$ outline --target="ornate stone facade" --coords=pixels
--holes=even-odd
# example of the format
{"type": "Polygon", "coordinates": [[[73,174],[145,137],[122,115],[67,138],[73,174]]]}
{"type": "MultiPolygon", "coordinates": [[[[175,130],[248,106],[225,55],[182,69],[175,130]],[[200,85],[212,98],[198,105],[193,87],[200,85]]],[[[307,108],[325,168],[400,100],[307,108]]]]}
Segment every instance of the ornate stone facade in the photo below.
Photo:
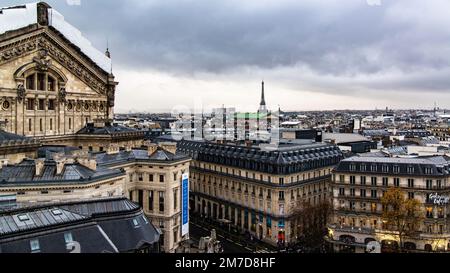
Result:
{"type": "Polygon", "coordinates": [[[0,35],[0,107],[0,121],[6,122],[5,131],[21,135],[46,138],[47,137],[64,136],[74,134],[89,122],[99,118],[112,118],[116,86],[118,83],[114,81],[114,76],[92,60],[73,43],[59,31],[49,24],[48,5],[42,3],[37,5],[37,23],[20,29],[14,29],[0,35]]]}

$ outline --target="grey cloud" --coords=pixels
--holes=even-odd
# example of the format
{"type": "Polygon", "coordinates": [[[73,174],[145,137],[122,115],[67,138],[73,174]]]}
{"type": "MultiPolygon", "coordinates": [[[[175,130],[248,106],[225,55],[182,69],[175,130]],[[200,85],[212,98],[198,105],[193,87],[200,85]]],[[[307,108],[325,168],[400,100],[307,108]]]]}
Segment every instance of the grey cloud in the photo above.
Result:
{"type": "Polygon", "coordinates": [[[256,9],[241,7],[238,1],[213,1],[209,0],[185,1],[152,1],[141,3],[137,1],[121,1],[81,0],[81,6],[67,6],[64,1],[49,1],[50,4],[62,12],[70,22],[79,28],[100,48],[105,47],[106,39],[110,40],[114,64],[136,70],[149,69],[190,75],[204,72],[220,74],[233,73],[237,68],[250,67],[266,71],[275,70],[281,67],[294,68],[298,66],[306,67],[315,75],[311,78],[297,77],[295,73],[283,75],[292,82],[303,80],[313,88],[315,83],[322,92],[333,92],[361,87],[377,89],[418,90],[447,90],[449,82],[445,76],[449,69],[450,57],[448,45],[450,41],[450,32],[444,23],[449,21],[430,20],[434,15],[431,11],[450,7],[442,1],[427,1],[428,13],[410,20],[401,13],[405,10],[413,15],[421,13],[412,6],[420,1],[409,0],[383,1],[381,6],[368,6],[365,0],[333,1],[307,1],[307,5],[299,1],[290,1],[283,5],[260,6],[256,9]],[[378,74],[387,75],[391,82],[385,82],[378,74]],[[389,70],[398,72],[390,77],[389,70]],[[329,78],[342,79],[328,82],[329,78]],[[418,76],[416,72],[425,72],[418,76]]]}

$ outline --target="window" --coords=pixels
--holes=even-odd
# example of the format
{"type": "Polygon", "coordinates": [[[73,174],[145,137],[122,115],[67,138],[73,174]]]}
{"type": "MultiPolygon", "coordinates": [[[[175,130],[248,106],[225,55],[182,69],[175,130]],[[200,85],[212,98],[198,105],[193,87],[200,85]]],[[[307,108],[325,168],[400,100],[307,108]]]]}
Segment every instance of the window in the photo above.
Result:
{"type": "Polygon", "coordinates": [[[284,185],[284,178],[279,178],[279,185],[284,185]]]}
{"type": "Polygon", "coordinates": [[[174,210],[177,210],[178,202],[178,189],[174,189],[174,193],[173,193],[174,195],[173,200],[174,204],[173,202],[174,206],[174,210]]]}
{"type": "Polygon", "coordinates": [[[69,130],[71,130],[72,125],[72,121],[70,117],[68,121],[70,121],[67,123],[69,123],[68,127],[69,125],[69,130]]]}
{"type": "Polygon", "coordinates": [[[68,244],[73,242],[73,237],[71,232],[68,232],[64,233],[64,235],[65,243],[68,244]]]}
{"type": "Polygon", "coordinates": [[[360,197],[366,197],[366,190],[365,189],[361,189],[360,192],[360,197]]]}
{"type": "Polygon", "coordinates": [[[32,130],[32,119],[29,119],[28,122],[29,127],[28,125],[29,129],[30,133],[32,130]]]}
{"type": "Polygon", "coordinates": [[[382,172],[386,173],[390,170],[389,169],[388,165],[383,165],[382,168],[382,172]]]}
{"type": "Polygon", "coordinates": [[[343,183],[345,182],[345,176],[344,175],[340,175],[339,178],[340,182],[343,183]]]}
{"type": "Polygon", "coordinates": [[[432,189],[433,181],[431,180],[426,180],[426,189],[432,189]]]}
{"type": "Polygon", "coordinates": [[[177,173],[173,173],[173,180],[176,181],[177,181],[177,173]]]}
{"type": "Polygon", "coordinates": [[[159,182],[164,182],[164,175],[159,175],[159,182]]]}
{"type": "Polygon", "coordinates": [[[38,99],[38,110],[45,110],[45,99],[38,99]]]}
{"type": "Polygon", "coordinates": [[[355,202],[353,201],[351,201],[350,200],[349,205],[350,210],[355,210],[355,202]]]}
{"type": "Polygon", "coordinates": [[[279,191],[279,201],[284,201],[284,191],[279,191]]]}
{"type": "Polygon", "coordinates": [[[371,185],[373,186],[377,186],[377,177],[371,177],[371,185]]]}
{"type": "Polygon", "coordinates": [[[40,73],[38,73],[37,76],[37,90],[39,90],[46,91],[45,86],[45,76],[47,75],[40,73]]]}
{"type": "Polygon", "coordinates": [[[388,185],[388,177],[383,177],[382,179],[382,183],[384,187],[387,187],[388,185]]]}
{"type": "Polygon", "coordinates": [[[154,181],[154,177],[153,174],[149,174],[149,181],[152,182],[154,181]]]}
{"type": "Polygon", "coordinates": [[[33,90],[37,89],[35,87],[35,76],[34,74],[29,76],[26,79],[26,89],[33,90]]]}
{"type": "Polygon", "coordinates": [[[414,188],[414,179],[408,179],[408,187],[410,188],[414,188]]]}
{"type": "Polygon", "coordinates": [[[350,196],[354,197],[355,195],[355,190],[356,189],[352,188],[350,190],[350,196]]]}
{"type": "Polygon", "coordinates": [[[400,185],[400,179],[398,178],[394,178],[394,185],[395,187],[399,187],[400,185]]]}
{"type": "Polygon", "coordinates": [[[372,172],[376,172],[377,170],[377,165],[373,164],[372,166],[371,164],[371,170],[372,172]]]}
{"type": "Polygon", "coordinates": [[[345,188],[339,188],[339,196],[345,196],[345,188]]]}
{"type": "Polygon", "coordinates": [[[437,189],[441,189],[442,187],[442,181],[440,180],[436,180],[436,187],[437,189]]]}
{"type": "Polygon", "coordinates": [[[56,89],[56,83],[54,79],[55,78],[49,77],[48,76],[47,85],[47,90],[50,91],[55,91],[56,89]]]}
{"type": "Polygon", "coordinates": [[[414,166],[408,166],[407,168],[407,172],[410,174],[414,173],[414,166]]]}
{"type": "Polygon", "coordinates": [[[39,241],[38,239],[34,239],[30,241],[30,244],[31,252],[34,253],[40,252],[40,246],[39,241]]]}
{"type": "Polygon", "coordinates": [[[143,206],[143,190],[138,190],[138,202],[141,207],[143,206]]]}
{"type": "Polygon", "coordinates": [[[164,212],[164,192],[160,191],[159,194],[159,212],[164,212]]]}
{"type": "Polygon", "coordinates": [[[43,121],[41,117],[39,120],[39,124],[40,132],[44,131],[43,130],[43,121]]]}
{"type": "Polygon", "coordinates": [[[31,98],[28,98],[27,101],[27,110],[34,110],[35,108],[35,99],[31,98]]]}
{"type": "Polygon", "coordinates": [[[154,191],[148,191],[148,209],[149,211],[153,211],[154,197],[154,191]]]}
{"type": "Polygon", "coordinates": [[[429,218],[433,218],[433,207],[426,207],[426,217],[429,218]]]}
{"type": "Polygon", "coordinates": [[[393,166],[393,172],[395,173],[399,173],[400,171],[400,167],[398,165],[394,165],[396,166],[393,166]]]}
{"type": "Polygon", "coordinates": [[[366,185],[366,177],[364,176],[362,176],[361,175],[360,180],[361,185],[366,185]]]}
{"type": "Polygon", "coordinates": [[[350,170],[351,171],[355,171],[356,169],[356,168],[355,164],[350,164],[350,168],[349,166],[350,170]]]}
{"type": "Polygon", "coordinates": [[[178,241],[178,228],[175,228],[173,231],[174,243],[177,243],[178,241]]]}
{"type": "Polygon", "coordinates": [[[18,219],[21,221],[26,221],[30,220],[29,216],[26,214],[20,214],[22,215],[18,215],[18,219]]]}
{"type": "Polygon", "coordinates": [[[366,171],[366,165],[365,164],[361,164],[360,166],[360,170],[364,172],[366,171]]]}
{"type": "Polygon", "coordinates": [[[350,176],[350,184],[354,185],[356,180],[355,177],[356,176],[350,176]]]}
{"type": "Polygon", "coordinates": [[[371,198],[377,198],[377,190],[371,190],[371,198]]]}
{"type": "Polygon", "coordinates": [[[408,198],[410,199],[414,199],[415,197],[415,196],[414,192],[408,192],[408,198]]]}
{"type": "Polygon", "coordinates": [[[432,168],[428,167],[426,167],[425,170],[425,174],[432,174],[432,168]]]}
{"type": "Polygon", "coordinates": [[[51,130],[53,130],[53,124],[52,119],[51,117],[49,121],[50,129],[51,130]]]}

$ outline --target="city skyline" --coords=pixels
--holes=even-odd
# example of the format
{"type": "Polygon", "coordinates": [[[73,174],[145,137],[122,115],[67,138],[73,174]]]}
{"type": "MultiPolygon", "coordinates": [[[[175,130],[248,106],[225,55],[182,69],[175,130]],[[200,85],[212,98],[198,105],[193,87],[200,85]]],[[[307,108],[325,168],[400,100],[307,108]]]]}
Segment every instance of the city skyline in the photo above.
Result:
{"type": "MultiPolygon", "coordinates": [[[[450,36],[445,27],[449,22],[444,10],[448,10],[450,3],[443,1],[377,1],[355,0],[343,3],[335,1],[249,1],[244,3],[233,1],[144,1],[82,1],[49,1],[102,52],[109,45],[113,63],[113,73],[120,82],[117,94],[116,112],[169,112],[177,105],[206,109],[228,105],[247,111],[253,111],[258,105],[261,79],[266,82],[266,97],[269,108],[280,107],[287,110],[379,109],[417,108],[432,109],[436,100],[441,108],[449,108],[450,95],[448,91],[449,80],[448,49],[443,45],[450,36]],[[85,20],[86,16],[94,17],[98,20],[85,20]]],[[[5,1],[4,6],[23,4],[19,1],[5,1]]]]}

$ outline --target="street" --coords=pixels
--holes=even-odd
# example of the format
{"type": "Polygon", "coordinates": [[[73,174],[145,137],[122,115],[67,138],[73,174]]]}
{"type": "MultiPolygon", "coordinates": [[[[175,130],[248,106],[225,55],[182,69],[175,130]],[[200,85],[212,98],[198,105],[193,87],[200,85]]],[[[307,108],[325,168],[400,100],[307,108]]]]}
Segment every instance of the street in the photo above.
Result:
{"type": "MultiPolygon", "coordinates": [[[[242,244],[239,242],[233,241],[229,238],[225,238],[221,235],[217,235],[217,238],[221,243],[223,247],[224,251],[224,253],[250,253],[254,251],[250,248],[246,247],[242,244]]],[[[195,223],[191,222],[190,223],[189,228],[189,232],[190,238],[196,243],[194,244],[198,246],[199,241],[201,237],[210,236],[211,231],[195,223]]]]}

